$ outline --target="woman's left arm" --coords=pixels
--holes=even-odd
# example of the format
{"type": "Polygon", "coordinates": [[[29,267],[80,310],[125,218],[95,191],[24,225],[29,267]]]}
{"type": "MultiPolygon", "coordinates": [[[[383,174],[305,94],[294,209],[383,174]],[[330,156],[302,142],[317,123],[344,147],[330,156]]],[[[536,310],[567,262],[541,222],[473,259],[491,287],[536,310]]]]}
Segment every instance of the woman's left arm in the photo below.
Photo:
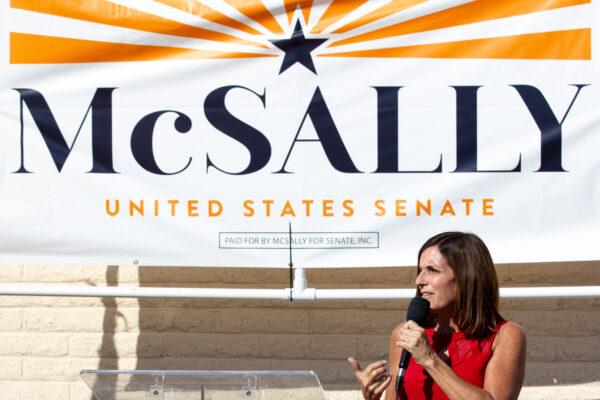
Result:
{"type": "Polygon", "coordinates": [[[484,381],[484,389],[490,393],[495,400],[516,400],[523,384],[525,371],[526,353],[526,337],[523,328],[517,324],[509,321],[501,327],[495,340],[493,347],[493,354],[487,366],[484,381]]]}
{"type": "Polygon", "coordinates": [[[483,390],[461,379],[452,370],[430,347],[423,329],[415,323],[411,321],[404,326],[397,345],[410,351],[415,361],[422,365],[444,392],[450,400],[470,399],[475,400],[516,400],[520,391],[524,377],[526,346],[526,339],[523,329],[515,323],[508,322],[500,329],[493,346],[493,354],[486,368],[483,390]]]}

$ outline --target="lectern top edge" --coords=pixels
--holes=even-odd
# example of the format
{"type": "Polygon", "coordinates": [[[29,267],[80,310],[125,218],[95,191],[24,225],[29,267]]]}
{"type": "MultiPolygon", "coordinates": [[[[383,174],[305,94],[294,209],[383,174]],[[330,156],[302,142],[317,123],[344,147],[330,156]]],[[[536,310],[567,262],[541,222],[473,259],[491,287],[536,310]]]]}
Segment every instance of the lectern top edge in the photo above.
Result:
{"type": "Polygon", "coordinates": [[[88,374],[103,375],[113,375],[117,374],[128,375],[142,375],[157,374],[169,376],[180,376],[184,375],[203,376],[211,376],[215,375],[226,376],[252,375],[263,376],[316,376],[315,371],[305,370],[288,370],[284,371],[252,370],[91,370],[85,369],[80,371],[80,375],[88,374]]]}
{"type": "Polygon", "coordinates": [[[308,370],[275,371],[253,370],[99,370],[81,370],[80,375],[98,400],[326,400],[316,372],[308,370]]]}

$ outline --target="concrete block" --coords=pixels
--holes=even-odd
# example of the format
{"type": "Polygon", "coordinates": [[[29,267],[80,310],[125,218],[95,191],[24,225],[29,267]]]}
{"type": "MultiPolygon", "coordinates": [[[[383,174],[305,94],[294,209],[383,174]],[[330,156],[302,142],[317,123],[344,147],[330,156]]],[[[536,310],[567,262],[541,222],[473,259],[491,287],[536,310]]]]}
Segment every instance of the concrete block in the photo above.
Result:
{"type": "Polygon", "coordinates": [[[357,355],[362,364],[368,365],[368,363],[378,360],[388,360],[389,354],[389,344],[390,336],[389,334],[385,336],[362,336],[358,338],[358,350],[357,355]]]}
{"type": "Polygon", "coordinates": [[[196,284],[203,284],[215,282],[215,268],[185,267],[164,267],[142,266],[138,268],[137,281],[143,286],[162,284],[167,284],[170,286],[177,286],[177,284],[184,284],[181,286],[188,286],[196,284]]]}
{"type": "Polygon", "coordinates": [[[16,357],[0,357],[0,381],[8,381],[13,380],[17,381],[22,379],[22,365],[23,361],[22,358],[16,357]]]}
{"type": "Polygon", "coordinates": [[[555,285],[561,286],[576,285],[592,285],[600,283],[600,261],[587,261],[583,262],[565,262],[514,264],[500,264],[496,265],[496,270],[498,275],[500,286],[555,285]]]}
{"type": "Polygon", "coordinates": [[[64,382],[26,382],[0,382],[0,393],[2,393],[2,399],[19,400],[64,400],[69,399],[69,384],[64,382]]]}
{"type": "MultiPolygon", "coordinates": [[[[592,297],[588,298],[564,298],[560,299],[560,308],[565,311],[569,310],[580,311],[596,311],[600,310],[600,297],[592,297]]],[[[594,285],[600,285],[598,282],[594,285]]]]}
{"type": "Polygon", "coordinates": [[[527,351],[528,361],[541,362],[592,362],[600,360],[600,340],[596,337],[543,337],[535,336],[527,338],[527,351]]]}
{"type": "Polygon", "coordinates": [[[69,400],[98,400],[94,397],[93,397],[91,389],[82,381],[77,382],[72,382],[69,386],[69,400]]]}
{"type": "Polygon", "coordinates": [[[138,327],[138,319],[137,310],[127,310],[105,309],[96,308],[92,309],[84,308],[50,308],[46,309],[36,308],[30,308],[23,311],[23,329],[27,331],[50,332],[95,332],[136,331],[138,327]]]}
{"type": "Polygon", "coordinates": [[[210,358],[253,358],[257,356],[258,340],[258,336],[252,335],[235,335],[213,334],[168,334],[163,336],[164,356],[171,357],[187,357],[210,358]]]}
{"type": "Polygon", "coordinates": [[[72,334],[68,336],[69,357],[98,357],[103,358],[126,357],[159,357],[162,353],[162,339],[160,334],[144,334],[140,335],[137,333],[107,333],[103,334],[98,333],[94,334],[72,334]]]}
{"type": "Polygon", "coordinates": [[[599,365],[598,369],[600,370],[600,338],[597,336],[591,336],[589,337],[563,337],[557,338],[556,347],[556,359],[560,361],[571,362],[575,361],[590,362],[595,362],[599,365]]]}
{"type": "Polygon", "coordinates": [[[21,356],[25,357],[32,356],[63,356],[67,354],[68,348],[66,335],[62,334],[26,333],[21,332],[19,333],[0,333],[0,355],[5,356],[21,356]]]}
{"type": "Polygon", "coordinates": [[[160,303],[164,306],[164,301],[161,300],[151,299],[123,298],[109,298],[87,297],[72,297],[70,300],[70,307],[87,307],[116,308],[136,308],[141,307],[142,300],[152,300],[160,303]]]}
{"type": "Polygon", "coordinates": [[[600,382],[600,364],[597,362],[553,362],[549,363],[529,362],[526,364],[525,385],[530,386],[552,385],[559,384],[571,384],[595,382],[600,382]]]}
{"type": "Polygon", "coordinates": [[[72,283],[93,285],[111,283],[118,283],[118,274],[119,268],[115,266],[85,265],[25,265],[23,268],[23,276],[22,280],[25,282],[40,283],[46,282],[59,283],[72,283]]]}
{"type": "Polygon", "coordinates": [[[392,331],[402,320],[395,311],[379,311],[375,310],[371,311],[355,310],[315,310],[310,312],[310,327],[311,333],[328,334],[350,334],[389,335],[392,331]]]}
{"type": "Polygon", "coordinates": [[[97,369],[99,361],[97,358],[81,358],[59,357],[28,357],[23,359],[23,379],[31,381],[77,381],[81,379],[79,375],[80,371],[84,369],[97,369]]]}
{"type": "Polygon", "coordinates": [[[307,270],[307,277],[310,283],[315,283],[314,287],[326,288],[330,285],[338,285],[342,284],[346,287],[352,286],[357,287],[367,287],[371,288],[384,287],[388,288],[399,287],[415,287],[416,267],[410,267],[383,267],[342,269],[338,268],[312,269],[307,270]]]}
{"type": "MultiPolygon", "coordinates": [[[[378,310],[389,310],[393,312],[397,313],[397,317],[404,320],[409,303],[410,300],[381,300],[379,301],[364,301],[362,308],[367,310],[371,309],[378,310]]],[[[354,307],[347,307],[350,308],[356,308],[354,307]]]]}
{"type": "Polygon", "coordinates": [[[14,332],[22,330],[22,309],[5,308],[1,308],[0,311],[0,332],[14,332]]]}
{"type": "Polygon", "coordinates": [[[273,285],[276,287],[289,287],[289,274],[288,270],[284,269],[256,268],[218,268],[214,270],[214,282],[222,284],[254,284],[261,286],[266,284],[273,285]]]}
{"type": "Polygon", "coordinates": [[[527,362],[553,362],[557,360],[557,346],[559,338],[555,337],[533,336],[527,336],[527,362]]]}
{"type": "Polygon", "coordinates": [[[15,307],[13,308],[22,307],[22,308],[29,307],[68,307],[70,304],[70,299],[66,297],[19,296],[0,296],[0,307],[15,307]]]}
{"type": "Polygon", "coordinates": [[[356,354],[356,338],[352,336],[338,335],[261,335],[259,339],[259,358],[287,359],[304,359],[327,360],[344,360],[349,356],[356,354]]]}
{"type": "Polygon", "coordinates": [[[243,309],[233,310],[217,310],[216,314],[214,332],[225,333],[308,333],[309,327],[309,317],[307,311],[299,310],[270,309],[268,310],[247,310],[243,309]]]}
{"type": "Polygon", "coordinates": [[[561,309],[561,298],[528,299],[501,299],[499,307],[501,315],[506,311],[552,311],[561,309]]]}
{"type": "Polygon", "coordinates": [[[527,334],[531,336],[596,336],[600,335],[600,313],[593,311],[511,311],[505,313],[505,317],[514,321],[523,326],[527,334]]]}
{"type": "Polygon", "coordinates": [[[152,309],[140,310],[139,321],[140,332],[178,332],[207,333],[211,331],[214,312],[210,310],[186,309],[176,309],[152,309]]]}
{"type": "Polygon", "coordinates": [[[17,283],[21,281],[23,273],[23,265],[6,264],[2,264],[0,267],[0,282],[10,283],[14,282],[17,283]]]}

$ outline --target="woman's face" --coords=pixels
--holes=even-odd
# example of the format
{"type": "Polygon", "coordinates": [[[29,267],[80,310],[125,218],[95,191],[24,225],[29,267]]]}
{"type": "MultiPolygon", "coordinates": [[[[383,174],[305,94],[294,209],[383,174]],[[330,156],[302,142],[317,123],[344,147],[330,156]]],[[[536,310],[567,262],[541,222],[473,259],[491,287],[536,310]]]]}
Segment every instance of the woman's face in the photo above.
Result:
{"type": "Polygon", "coordinates": [[[416,284],[423,298],[427,299],[430,303],[430,310],[437,312],[451,312],[453,309],[457,291],[457,285],[453,271],[442,254],[438,250],[437,246],[433,246],[424,250],[420,257],[418,271],[418,276],[416,280],[416,284]]]}

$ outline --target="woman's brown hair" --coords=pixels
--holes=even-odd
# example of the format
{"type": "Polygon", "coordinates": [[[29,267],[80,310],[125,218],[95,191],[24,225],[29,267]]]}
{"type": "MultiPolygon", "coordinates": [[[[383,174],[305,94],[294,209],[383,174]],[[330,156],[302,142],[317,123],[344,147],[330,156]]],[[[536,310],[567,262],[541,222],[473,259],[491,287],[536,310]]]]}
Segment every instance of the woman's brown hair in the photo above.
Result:
{"type": "MultiPolygon", "coordinates": [[[[453,314],[453,318],[459,329],[469,337],[476,338],[485,338],[502,319],[498,311],[499,293],[497,278],[494,265],[489,251],[483,241],[476,234],[459,232],[446,232],[434,236],[425,242],[418,254],[418,263],[425,249],[435,246],[444,257],[454,273],[457,284],[457,295],[453,314]]],[[[420,290],[417,288],[417,296],[421,296],[420,290]]]]}

